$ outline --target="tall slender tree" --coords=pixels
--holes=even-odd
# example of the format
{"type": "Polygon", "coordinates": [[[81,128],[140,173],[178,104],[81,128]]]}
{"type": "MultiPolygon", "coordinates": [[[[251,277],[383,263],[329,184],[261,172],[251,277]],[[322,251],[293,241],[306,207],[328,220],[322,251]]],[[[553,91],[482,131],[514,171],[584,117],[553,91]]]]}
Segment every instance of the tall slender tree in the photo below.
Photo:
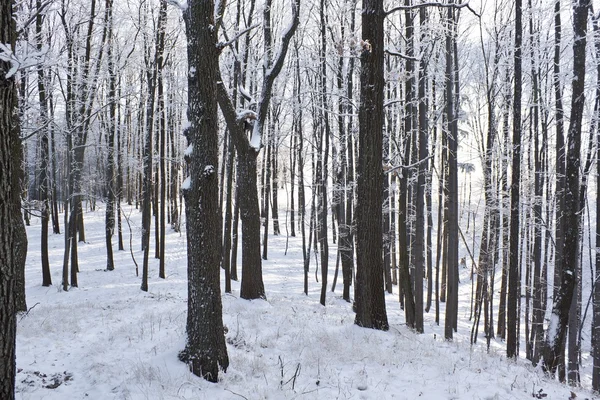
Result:
{"type": "Polygon", "coordinates": [[[585,77],[586,65],[587,23],[591,0],[573,0],[573,24],[574,32],[573,55],[573,72],[570,120],[568,132],[568,144],[566,156],[566,182],[564,194],[564,221],[565,237],[562,258],[556,260],[561,269],[560,286],[553,304],[549,327],[546,332],[544,358],[544,367],[550,374],[555,374],[561,356],[564,352],[565,336],[567,328],[570,308],[576,283],[579,258],[581,217],[580,219],[581,205],[579,197],[580,189],[580,156],[582,124],[585,98],[585,77]]]}
{"type": "Polygon", "coordinates": [[[513,107],[513,129],[512,146],[513,150],[512,163],[510,230],[510,258],[508,278],[507,323],[507,357],[512,358],[518,357],[518,330],[519,318],[518,311],[520,276],[519,228],[520,200],[521,144],[521,123],[522,73],[522,0],[515,0],[515,36],[514,59],[514,84],[513,107]]]}

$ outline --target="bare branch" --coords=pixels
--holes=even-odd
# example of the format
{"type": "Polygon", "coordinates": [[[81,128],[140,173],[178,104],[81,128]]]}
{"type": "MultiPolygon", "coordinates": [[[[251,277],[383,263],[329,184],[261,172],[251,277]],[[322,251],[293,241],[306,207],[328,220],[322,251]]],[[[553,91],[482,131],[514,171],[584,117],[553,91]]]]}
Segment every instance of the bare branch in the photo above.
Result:
{"type": "Polygon", "coordinates": [[[399,57],[408,60],[419,62],[421,61],[421,59],[414,57],[409,56],[399,52],[394,51],[387,49],[385,49],[385,53],[390,54],[388,55],[399,57]]]}
{"type": "Polygon", "coordinates": [[[393,13],[398,11],[413,10],[420,9],[426,7],[454,8],[458,9],[463,8],[468,8],[474,12],[470,7],[468,2],[457,4],[452,4],[454,3],[449,4],[437,2],[428,2],[426,3],[416,4],[409,6],[397,6],[385,12],[385,15],[388,16],[393,13]]]}
{"type": "Polygon", "coordinates": [[[228,46],[232,46],[239,38],[253,29],[257,28],[261,24],[255,24],[237,33],[232,39],[227,39],[226,37],[227,42],[221,42],[217,44],[217,48],[220,50],[228,46]]]}
{"type": "Polygon", "coordinates": [[[263,124],[266,120],[274,82],[279,73],[281,72],[290,42],[299,24],[299,12],[300,0],[291,0],[292,14],[292,19],[290,24],[285,30],[281,39],[281,46],[273,64],[267,71],[264,78],[260,100],[257,112],[257,120],[254,125],[254,128],[251,139],[251,146],[257,150],[260,149],[263,124]]]}
{"type": "Polygon", "coordinates": [[[183,12],[187,10],[188,5],[186,1],[181,2],[177,0],[166,0],[168,4],[172,5],[178,8],[183,12]]]}
{"type": "Polygon", "coordinates": [[[37,16],[43,12],[45,8],[54,2],[54,0],[49,0],[44,3],[38,8],[37,8],[35,13],[30,16],[30,17],[17,32],[17,37],[20,37],[21,35],[28,27],[37,17],[37,16]]]}

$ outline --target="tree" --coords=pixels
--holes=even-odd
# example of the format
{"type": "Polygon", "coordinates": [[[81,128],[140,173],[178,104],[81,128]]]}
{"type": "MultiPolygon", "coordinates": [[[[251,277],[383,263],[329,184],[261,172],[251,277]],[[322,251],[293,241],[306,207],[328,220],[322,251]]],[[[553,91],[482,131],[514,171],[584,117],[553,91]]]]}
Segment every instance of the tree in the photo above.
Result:
{"type": "MultiPolygon", "coordinates": [[[[244,194],[239,196],[240,215],[242,222],[242,273],[240,297],[247,299],[265,298],[264,284],[262,277],[262,265],[260,251],[260,218],[258,200],[257,177],[257,158],[262,145],[262,135],[265,123],[267,119],[274,81],[281,71],[290,43],[299,23],[299,11],[300,1],[292,0],[292,15],[291,22],[284,31],[281,40],[279,50],[274,58],[265,69],[259,100],[255,105],[257,110],[244,110],[238,113],[222,79],[219,70],[217,90],[218,101],[237,152],[238,186],[237,190],[244,194]],[[246,133],[246,125],[250,125],[252,130],[250,140],[246,133]]],[[[225,10],[225,1],[221,3],[220,16],[225,10]]]]}
{"type": "Polygon", "coordinates": [[[384,76],[384,23],[385,13],[382,0],[364,0],[362,16],[362,40],[360,86],[359,131],[359,145],[356,218],[357,273],[356,280],[356,314],[355,323],[362,327],[384,330],[389,329],[385,305],[382,254],[383,248],[382,229],[383,175],[382,164],[383,120],[383,104],[385,83],[384,76]]]}
{"type": "MultiPolygon", "coordinates": [[[[17,266],[14,259],[13,248],[15,244],[12,212],[13,196],[12,191],[20,191],[13,184],[13,175],[20,166],[14,165],[11,157],[13,148],[13,141],[18,140],[15,135],[18,131],[18,126],[16,118],[17,92],[13,67],[9,61],[10,55],[0,51],[0,228],[0,333],[0,398],[10,400],[15,398],[15,379],[16,369],[15,352],[16,330],[16,284],[17,266]]],[[[16,36],[13,15],[13,1],[3,0],[0,3],[0,42],[10,46],[10,50],[14,52],[16,36]]]]}
{"type": "MultiPolygon", "coordinates": [[[[456,41],[456,26],[455,11],[453,7],[448,7],[447,14],[447,26],[445,54],[446,58],[445,83],[447,128],[446,132],[448,148],[447,193],[447,221],[445,235],[447,242],[445,257],[445,261],[447,265],[447,294],[445,324],[445,340],[452,340],[454,332],[457,328],[458,304],[458,235],[459,231],[458,220],[458,173],[457,160],[458,138],[458,95],[457,90],[458,84],[457,80],[458,62],[455,49],[456,41]]],[[[455,3],[451,0],[449,4],[455,3]]]]}
{"type": "Polygon", "coordinates": [[[189,1],[184,13],[184,18],[188,43],[188,119],[191,125],[184,131],[188,141],[187,159],[189,166],[189,175],[183,188],[186,205],[186,214],[188,265],[188,306],[186,347],[180,354],[180,359],[189,364],[191,372],[213,382],[217,382],[219,369],[226,370],[229,363],[224,334],[220,285],[221,216],[218,206],[218,130],[217,83],[219,50],[217,46],[217,31],[214,20],[214,3],[210,1],[189,1]]]}
{"type": "Polygon", "coordinates": [[[512,176],[511,189],[510,240],[510,257],[508,279],[507,324],[507,357],[518,357],[518,342],[519,342],[517,325],[519,324],[518,306],[520,277],[519,270],[519,206],[521,159],[521,121],[522,65],[521,57],[522,53],[522,0],[515,0],[515,30],[514,71],[513,136],[512,176]]]}
{"type": "Polygon", "coordinates": [[[582,123],[585,99],[585,72],[588,12],[591,4],[590,0],[573,0],[573,22],[574,32],[573,55],[573,73],[571,107],[569,128],[567,133],[568,144],[566,158],[566,182],[564,194],[564,220],[565,238],[562,257],[555,261],[560,264],[561,272],[560,286],[554,299],[550,322],[546,335],[543,368],[551,374],[555,374],[559,362],[564,351],[564,342],[569,316],[569,312],[577,279],[577,267],[579,262],[580,232],[581,220],[580,216],[581,208],[579,196],[580,190],[580,154],[582,123]]]}

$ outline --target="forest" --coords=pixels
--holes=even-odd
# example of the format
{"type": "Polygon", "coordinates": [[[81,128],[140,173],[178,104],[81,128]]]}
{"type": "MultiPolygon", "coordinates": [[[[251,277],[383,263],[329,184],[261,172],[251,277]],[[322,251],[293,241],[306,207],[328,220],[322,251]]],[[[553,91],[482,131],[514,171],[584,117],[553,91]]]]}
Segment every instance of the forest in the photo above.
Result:
{"type": "Polygon", "coordinates": [[[600,203],[600,14],[594,0],[397,0],[131,0],[0,0],[0,398],[13,399],[18,385],[15,342],[35,305],[28,299],[42,288],[56,288],[58,297],[89,289],[87,265],[114,275],[122,268],[134,268],[136,285],[150,297],[154,286],[173,284],[174,257],[184,264],[185,335],[176,356],[193,374],[217,383],[235,364],[228,355],[241,343],[231,338],[233,326],[228,295],[253,303],[270,301],[269,283],[278,263],[287,264],[288,250],[296,256],[294,269],[286,272],[310,301],[326,309],[346,307],[355,326],[391,333],[400,322],[414,340],[432,335],[530,366],[552,381],[597,393],[600,389],[600,203]]]}

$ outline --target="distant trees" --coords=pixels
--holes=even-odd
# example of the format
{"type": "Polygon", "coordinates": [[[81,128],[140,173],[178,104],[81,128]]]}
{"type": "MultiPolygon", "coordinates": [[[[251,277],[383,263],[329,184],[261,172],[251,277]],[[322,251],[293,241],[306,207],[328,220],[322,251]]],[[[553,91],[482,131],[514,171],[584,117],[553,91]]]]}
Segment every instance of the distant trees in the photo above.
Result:
{"type": "MultiPolygon", "coordinates": [[[[184,186],[188,236],[197,242],[200,228],[216,236],[201,249],[190,247],[190,309],[195,318],[200,303],[218,307],[219,262],[225,270],[225,291],[234,293],[239,275],[241,299],[266,299],[262,268],[276,251],[271,234],[301,236],[303,291],[310,296],[312,280],[318,280],[320,304],[326,305],[328,287],[334,292],[340,267],[344,286],[339,296],[355,305],[357,325],[386,330],[385,292],[395,292],[408,327],[424,333],[429,312],[436,324],[444,318],[444,338],[452,340],[459,326],[459,294],[472,290],[471,340],[505,338],[508,357],[517,357],[523,337],[527,358],[577,385],[580,354],[588,351],[581,299],[593,294],[594,330],[600,329],[598,266],[581,268],[594,253],[585,219],[594,215],[586,208],[588,175],[597,158],[598,104],[584,103],[596,87],[580,85],[600,72],[584,68],[588,19],[597,24],[585,0],[495,1],[475,11],[468,2],[404,0],[386,10],[381,0],[314,1],[301,9],[299,2],[242,0],[187,4],[174,0],[103,1],[63,0],[50,3],[39,0],[19,3],[16,21],[28,62],[17,74],[22,141],[12,141],[14,165],[23,164],[13,174],[12,229],[23,239],[19,197],[25,197],[27,216],[40,215],[42,235],[42,285],[52,285],[48,240],[60,231],[58,212],[66,213],[62,288],[77,286],[77,243],[84,238],[82,213],[86,208],[105,212],[106,269],[114,269],[113,235],[118,232],[122,250],[121,203],[141,210],[143,224],[130,232],[143,236],[142,288],[147,291],[155,255],[159,278],[166,278],[167,225],[179,232],[183,175],[191,177],[184,186]],[[188,33],[204,43],[190,43],[190,60],[183,58],[180,14],[169,11],[167,3],[183,9],[188,33]],[[567,12],[573,11],[574,30],[562,27],[567,12]],[[465,179],[476,156],[482,163],[465,179]],[[547,320],[549,299],[554,301],[550,325],[547,320]],[[198,283],[199,276],[211,277],[205,288],[198,283]],[[338,257],[331,287],[331,274],[336,250],[338,257]],[[581,150],[588,151],[584,166],[580,164],[581,150]],[[187,138],[186,165],[181,161],[187,138]]],[[[190,335],[190,355],[205,338],[218,344],[217,364],[204,360],[194,372],[216,380],[217,365],[226,366],[220,324],[206,337],[190,335]]],[[[22,261],[25,241],[16,239],[14,255],[22,261]]],[[[600,365],[600,344],[593,342],[595,363],[600,365]]],[[[189,332],[197,330],[200,319],[191,319],[189,332]]],[[[25,309],[24,296],[19,296],[19,309],[25,309]]],[[[592,384],[600,388],[600,371],[592,384]]]]}

